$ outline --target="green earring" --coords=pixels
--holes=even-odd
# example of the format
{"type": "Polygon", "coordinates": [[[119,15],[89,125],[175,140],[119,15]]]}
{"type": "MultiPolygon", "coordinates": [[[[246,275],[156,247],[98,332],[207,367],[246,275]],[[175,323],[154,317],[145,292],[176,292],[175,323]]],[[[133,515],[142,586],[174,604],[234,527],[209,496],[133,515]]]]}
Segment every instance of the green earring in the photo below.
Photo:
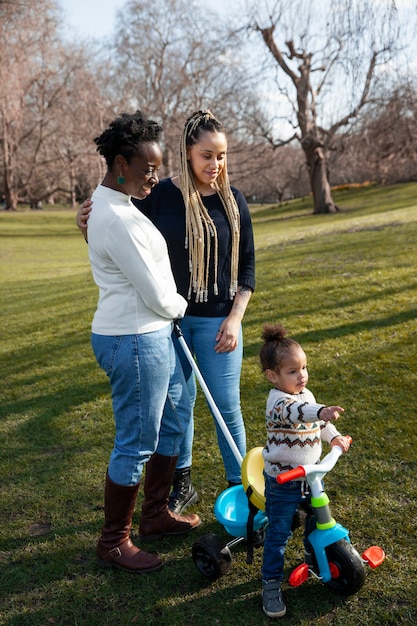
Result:
{"type": "Polygon", "coordinates": [[[120,175],[119,175],[117,179],[117,183],[120,185],[124,185],[125,184],[125,180],[124,176],[120,175]]]}

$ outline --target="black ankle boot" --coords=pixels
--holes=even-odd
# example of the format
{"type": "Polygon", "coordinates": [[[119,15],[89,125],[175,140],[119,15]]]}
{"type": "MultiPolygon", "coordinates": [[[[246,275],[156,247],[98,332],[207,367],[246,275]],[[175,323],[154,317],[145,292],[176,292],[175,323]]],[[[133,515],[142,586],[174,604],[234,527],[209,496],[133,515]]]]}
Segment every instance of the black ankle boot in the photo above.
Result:
{"type": "Polygon", "coordinates": [[[181,514],[183,510],[193,503],[198,503],[199,497],[191,481],[191,468],[189,467],[174,471],[175,472],[172,491],[169,497],[169,501],[168,508],[174,513],[181,514]]]}

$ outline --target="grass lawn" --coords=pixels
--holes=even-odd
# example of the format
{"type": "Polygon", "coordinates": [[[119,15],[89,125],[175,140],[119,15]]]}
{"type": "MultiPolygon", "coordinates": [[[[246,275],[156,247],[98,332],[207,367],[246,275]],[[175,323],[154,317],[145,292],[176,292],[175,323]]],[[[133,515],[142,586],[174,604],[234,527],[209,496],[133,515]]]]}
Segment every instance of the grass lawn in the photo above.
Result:
{"type": "MultiPolygon", "coordinates": [[[[212,419],[201,391],[196,408],[193,478],[202,500],[194,508],[205,522],[194,534],[179,540],[167,539],[153,545],[167,564],[161,572],[143,577],[98,567],[94,547],[103,521],[103,482],[113,438],[113,421],[107,379],[96,363],[88,339],[98,291],[91,278],[86,244],[76,230],[73,210],[0,212],[1,359],[0,534],[0,624],[10,626],[123,626],[132,624],[182,626],[249,626],[273,623],[262,614],[260,594],[262,549],[256,549],[253,565],[247,565],[244,545],[232,547],[233,567],[214,584],[201,576],[191,558],[193,539],[210,531],[231,539],[214,517],[212,505],[225,484],[212,419]]],[[[313,578],[297,589],[283,585],[288,614],[280,621],[291,626],[411,625],[417,623],[417,508],[416,503],[417,429],[414,423],[417,391],[417,187],[415,183],[383,188],[372,187],[334,193],[341,212],[331,216],[313,216],[310,197],[277,206],[252,206],[257,254],[257,287],[244,320],[245,352],[242,375],[242,405],[247,429],[248,449],[265,442],[264,413],[269,386],[257,365],[263,323],[281,321],[304,348],[309,361],[310,387],[319,402],[342,405],[346,411],[337,428],[353,437],[353,447],[325,480],[334,518],[348,528],[353,545],[360,552],[373,543],[383,547],[387,558],[379,570],[368,569],[364,587],[355,595],[341,598],[313,578]]],[[[303,556],[301,530],[297,530],[286,552],[286,578],[303,556]]],[[[133,522],[137,530],[139,505],[133,522]]]]}

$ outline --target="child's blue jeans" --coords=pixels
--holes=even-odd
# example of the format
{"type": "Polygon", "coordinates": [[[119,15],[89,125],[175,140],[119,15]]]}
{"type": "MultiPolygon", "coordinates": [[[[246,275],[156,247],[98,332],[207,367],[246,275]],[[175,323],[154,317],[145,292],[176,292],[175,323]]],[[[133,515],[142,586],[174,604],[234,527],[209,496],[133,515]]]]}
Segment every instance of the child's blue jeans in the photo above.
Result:
{"type": "MultiPolygon", "coordinates": [[[[277,484],[275,477],[265,476],[265,485],[266,507],[265,512],[268,518],[264,548],[262,570],[263,580],[270,580],[275,579],[281,582],[283,578],[285,548],[292,534],[291,528],[293,516],[302,502],[308,501],[302,492],[302,481],[291,481],[282,485],[277,484]]],[[[308,516],[306,521],[304,543],[307,550],[311,552],[311,547],[307,540],[309,534],[315,527],[315,520],[314,516],[308,516]]]]}

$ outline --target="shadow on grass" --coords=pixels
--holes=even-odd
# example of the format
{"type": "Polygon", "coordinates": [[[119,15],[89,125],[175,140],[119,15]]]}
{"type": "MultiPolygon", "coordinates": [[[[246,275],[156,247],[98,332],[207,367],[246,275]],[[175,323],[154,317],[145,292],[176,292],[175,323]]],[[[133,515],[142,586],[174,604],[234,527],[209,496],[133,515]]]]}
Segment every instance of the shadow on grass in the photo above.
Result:
{"type": "MultiPolygon", "coordinates": [[[[74,548],[61,550],[59,535],[46,548],[42,538],[32,543],[24,554],[8,564],[2,559],[2,578],[13,580],[13,586],[2,586],[2,594],[12,599],[15,615],[7,620],[8,626],[23,626],[37,624],[47,624],[95,626],[135,624],[185,626],[209,626],[213,624],[238,625],[266,624],[270,621],[263,615],[260,595],[261,581],[258,567],[240,567],[241,577],[227,575],[213,583],[199,574],[189,554],[194,536],[174,541],[165,540],[158,545],[158,551],[165,563],[163,570],[155,574],[142,576],[129,574],[115,569],[101,569],[95,561],[95,546],[77,545],[77,529],[74,528],[74,548]],[[23,588],[15,584],[19,579],[23,588]]],[[[297,625],[329,613],[346,602],[344,598],[335,595],[315,581],[309,581],[302,590],[293,590],[285,582],[283,587],[288,609],[286,624],[297,625]]]]}
{"type": "MultiPolygon", "coordinates": [[[[359,333],[364,331],[368,331],[395,326],[406,323],[408,321],[417,319],[417,308],[411,308],[408,310],[404,310],[396,314],[383,317],[367,319],[362,321],[338,325],[322,329],[308,331],[293,334],[292,337],[302,345],[330,339],[341,338],[359,333]]],[[[260,340],[257,342],[245,342],[245,355],[249,357],[258,355],[261,344],[260,340]]],[[[252,317],[251,322],[251,326],[259,326],[260,331],[267,320],[259,318],[257,320],[252,317]]]]}

